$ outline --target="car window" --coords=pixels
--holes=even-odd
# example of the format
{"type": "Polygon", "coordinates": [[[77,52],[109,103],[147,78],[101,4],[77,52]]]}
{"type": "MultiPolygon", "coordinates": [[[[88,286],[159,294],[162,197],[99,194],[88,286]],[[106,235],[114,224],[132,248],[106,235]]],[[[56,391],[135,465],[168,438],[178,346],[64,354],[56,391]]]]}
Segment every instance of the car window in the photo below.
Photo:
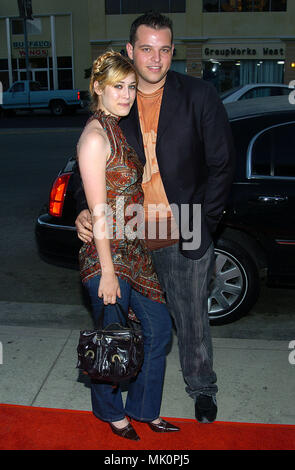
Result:
{"type": "Polygon", "coordinates": [[[24,83],[15,83],[11,89],[11,92],[24,92],[24,83]]]}
{"type": "Polygon", "coordinates": [[[250,90],[240,97],[240,100],[270,96],[279,96],[290,93],[290,90],[286,87],[273,87],[269,86],[271,87],[256,87],[250,90]]]}
{"type": "Polygon", "coordinates": [[[242,86],[238,86],[233,88],[232,88],[219,94],[221,100],[222,100],[226,98],[235,92],[242,88],[242,86]]]}
{"type": "Polygon", "coordinates": [[[295,122],[291,123],[283,124],[270,128],[258,136],[253,143],[251,156],[252,162],[252,175],[258,175],[281,177],[295,177],[295,148],[293,142],[293,138],[295,131],[295,122]]]}
{"type": "Polygon", "coordinates": [[[40,91],[41,89],[40,84],[37,82],[30,82],[30,91],[40,91]]]}
{"type": "Polygon", "coordinates": [[[290,89],[286,87],[282,87],[281,89],[280,87],[281,93],[281,95],[289,95],[292,90],[290,90],[290,89]]]}

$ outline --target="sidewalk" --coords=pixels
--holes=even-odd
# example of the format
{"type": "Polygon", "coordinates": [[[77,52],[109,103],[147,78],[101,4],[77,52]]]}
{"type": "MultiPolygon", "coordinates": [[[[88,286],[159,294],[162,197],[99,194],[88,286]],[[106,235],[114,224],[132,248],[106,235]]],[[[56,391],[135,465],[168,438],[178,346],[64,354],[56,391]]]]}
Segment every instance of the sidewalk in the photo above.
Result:
{"type": "MultiPolygon", "coordinates": [[[[34,311],[28,318],[27,326],[11,325],[7,316],[7,325],[0,325],[0,337],[3,355],[0,371],[1,376],[0,397],[1,403],[81,410],[91,410],[89,379],[76,368],[76,350],[80,328],[73,328],[71,322],[65,321],[79,311],[84,321],[80,329],[93,328],[89,316],[81,311],[81,306],[51,306],[52,312],[59,308],[63,321],[59,326],[53,320],[50,327],[49,303],[44,305],[46,324],[34,320],[34,311]]],[[[278,341],[217,338],[213,337],[214,355],[214,368],[218,378],[218,421],[252,422],[282,424],[295,424],[294,394],[295,384],[295,365],[291,365],[287,359],[290,353],[288,341],[278,341]]],[[[164,388],[161,415],[165,417],[194,418],[194,408],[192,399],[186,394],[178,359],[177,339],[174,335],[171,349],[167,357],[167,367],[164,388]]],[[[2,315],[1,324],[5,323],[2,315]]]]}

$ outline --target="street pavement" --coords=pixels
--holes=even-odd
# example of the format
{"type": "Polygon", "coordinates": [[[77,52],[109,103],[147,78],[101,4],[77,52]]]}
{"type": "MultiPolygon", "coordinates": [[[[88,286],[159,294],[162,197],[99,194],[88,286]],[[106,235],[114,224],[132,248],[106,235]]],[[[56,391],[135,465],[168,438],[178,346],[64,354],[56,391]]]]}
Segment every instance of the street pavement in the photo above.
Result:
{"type": "MultiPolygon", "coordinates": [[[[79,337],[79,329],[92,329],[92,322],[89,310],[86,306],[38,303],[0,302],[1,321],[0,332],[0,366],[1,378],[0,399],[1,403],[76,410],[91,410],[89,379],[76,368],[77,358],[76,349],[79,337]],[[76,322],[70,322],[74,317],[76,322]]],[[[219,327],[213,330],[214,368],[218,378],[218,421],[285,424],[295,424],[294,393],[295,378],[294,350],[289,348],[290,342],[283,340],[275,340],[217,337],[214,333],[219,327]]],[[[167,364],[161,413],[163,417],[194,418],[194,408],[192,399],[186,394],[179,363],[177,339],[174,333],[171,346],[167,355],[167,364]]]]}

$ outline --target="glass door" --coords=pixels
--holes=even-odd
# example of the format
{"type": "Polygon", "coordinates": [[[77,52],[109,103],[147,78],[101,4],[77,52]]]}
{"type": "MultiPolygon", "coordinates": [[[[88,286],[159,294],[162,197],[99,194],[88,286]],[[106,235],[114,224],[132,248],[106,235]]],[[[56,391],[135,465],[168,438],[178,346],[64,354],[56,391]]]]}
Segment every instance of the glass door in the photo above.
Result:
{"type": "Polygon", "coordinates": [[[42,88],[48,90],[49,90],[49,73],[48,69],[35,69],[32,71],[33,75],[33,80],[39,82],[41,87],[42,88]]]}
{"type": "MultiPolygon", "coordinates": [[[[26,70],[19,70],[19,74],[17,75],[19,75],[18,80],[27,80],[27,77],[26,70]]],[[[32,80],[32,73],[33,72],[29,71],[29,80],[32,80]]]]}

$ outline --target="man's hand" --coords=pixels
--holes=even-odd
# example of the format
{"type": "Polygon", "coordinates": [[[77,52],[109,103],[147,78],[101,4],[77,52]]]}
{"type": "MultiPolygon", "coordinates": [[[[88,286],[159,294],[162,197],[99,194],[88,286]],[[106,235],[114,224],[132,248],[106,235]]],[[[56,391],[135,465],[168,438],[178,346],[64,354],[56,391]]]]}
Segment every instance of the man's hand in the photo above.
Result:
{"type": "Polygon", "coordinates": [[[80,212],[75,222],[76,227],[78,236],[79,239],[84,242],[91,242],[93,238],[93,234],[92,223],[90,212],[88,209],[85,209],[80,212]]]}

